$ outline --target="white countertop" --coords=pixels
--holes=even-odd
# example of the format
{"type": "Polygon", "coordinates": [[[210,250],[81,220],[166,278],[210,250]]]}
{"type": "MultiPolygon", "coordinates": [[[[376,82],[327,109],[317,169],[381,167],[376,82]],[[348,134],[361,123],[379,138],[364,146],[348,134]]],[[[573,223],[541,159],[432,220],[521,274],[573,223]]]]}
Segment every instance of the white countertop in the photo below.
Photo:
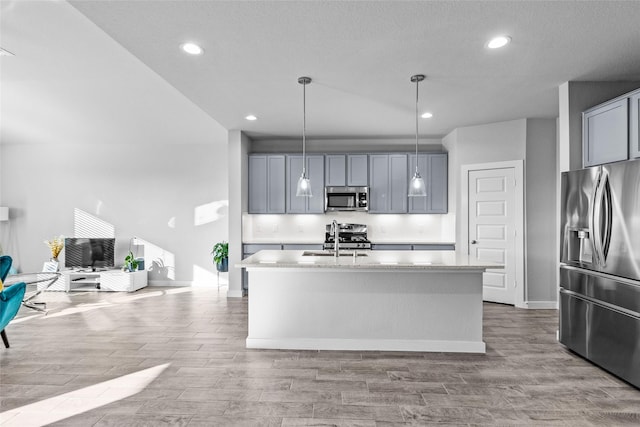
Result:
{"type": "MultiPolygon", "coordinates": [[[[249,241],[243,241],[242,244],[305,244],[322,245],[325,241],[293,240],[289,239],[285,240],[261,239],[253,239],[249,241]]],[[[375,242],[371,241],[372,244],[386,244],[419,245],[455,245],[455,242],[449,241],[436,241],[432,240],[428,241],[409,241],[387,240],[376,240],[375,242]]]]}
{"type": "Polygon", "coordinates": [[[401,269],[442,271],[447,270],[457,271],[464,270],[479,270],[503,268],[501,264],[487,263],[480,263],[466,255],[458,254],[452,251],[379,251],[361,250],[357,251],[358,256],[354,258],[351,250],[339,251],[347,256],[334,257],[332,252],[326,251],[274,250],[263,250],[245,259],[235,266],[251,269],[264,268],[286,268],[305,269],[310,268],[333,269],[365,269],[394,270],[401,269]],[[316,253],[330,253],[332,256],[302,255],[307,252],[316,253]]]}

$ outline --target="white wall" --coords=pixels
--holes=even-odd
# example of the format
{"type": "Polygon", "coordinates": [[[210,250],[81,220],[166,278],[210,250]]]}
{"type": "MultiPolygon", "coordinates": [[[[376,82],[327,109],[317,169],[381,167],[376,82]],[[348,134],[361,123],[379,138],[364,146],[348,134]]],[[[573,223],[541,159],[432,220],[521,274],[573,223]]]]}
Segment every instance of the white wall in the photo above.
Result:
{"type": "MultiPolygon", "coordinates": [[[[511,121],[462,128],[458,128],[443,139],[443,144],[449,152],[449,164],[450,194],[454,194],[456,206],[461,206],[461,169],[463,165],[525,159],[525,276],[527,284],[527,300],[534,307],[537,303],[548,308],[556,301],[556,214],[555,210],[556,198],[556,119],[520,119],[511,121]]],[[[456,241],[459,247],[463,227],[459,214],[456,221],[456,241]]]]}
{"type": "Polygon", "coordinates": [[[557,287],[556,274],[557,270],[556,239],[558,233],[558,224],[556,218],[557,187],[556,160],[556,150],[557,142],[556,119],[528,119],[526,133],[526,161],[525,176],[526,181],[525,200],[526,222],[525,228],[526,236],[526,270],[527,296],[528,301],[547,302],[555,302],[557,298],[557,287]]]}
{"type": "MultiPolygon", "coordinates": [[[[455,198],[455,206],[461,206],[461,167],[464,165],[524,159],[526,142],[526,119],[521,119],[484,125],[458,128],[443,139],[443,144],[450,154],[449,163],[449,180],[455,183],[455,187],[450,188],[450,200],[455,198]]],[[[461,215],[458,214],[456,220],[456,241],[460,243],[462,226],[461,222],[461,215]]]]}
{"type": "Polygon", "coordinates": [[[248,203],[246,195],[248,194],[248,149],[251,142],[245,133],[236,130],[229,132],[228,145],[228,159],[229,213],[229,250],[228,297],[236,298],[242,296],[242,270],[234,266],[242,260],[242,243],[243,239],[242,230],[242,216],[247,210],[248,203]]]}
{"type": "Polygon", "coordinates": [[[11,8],[3,8],[3,25],[19,28],[20,38],[3,37],[3,44],[17,56],[2,60],[2,125],[0,135],[0,205],[10,207],[11,221],[0,228],[0,241],[22,271],[39,271],[50,255],[43,241],[57,235],[73,236],[75,208],[113,226],[117,243],[116,262],[122,264],[130,239],[135,236],[146,243],[144,250],[147,269],[155,259],[165,266],[153,270],[151,277],[157,284],[215,283],[215,270],[209,253],[214,242],[228,239],[227,222],[227,145],[226,130],[65,2],[14,2],[11,8]]]}
{"type": "Polygon", "coordinates": [[[214,186],[215,182],[226,182],[226,170],[217,165],[216,157],[226,154],[225,147],[215,148],[213,144],[167,145],[159,147],[149,143],[130,145],[89,146],[82,144],[6,144],[2,145],[3,157],[9,160],[2,166],[3,202],[11,207],[11,241],[4,244],[5,251],[13,256],[18,267],[23,271],[39,271],[50,253],[43,241],[57,235],[73,236],[75,208],[114,226],[117,245],[116,262],[121,265],[129,245],[129,239],[135,236],[146,242],[144,251],[147,269],[159,257],[167,270],[154,267],[150,279],[163,284],[185,284],[195,281],[213,280],[213,267],[209,253],[214,242],[226,238],[227,186],[214,186]]]}

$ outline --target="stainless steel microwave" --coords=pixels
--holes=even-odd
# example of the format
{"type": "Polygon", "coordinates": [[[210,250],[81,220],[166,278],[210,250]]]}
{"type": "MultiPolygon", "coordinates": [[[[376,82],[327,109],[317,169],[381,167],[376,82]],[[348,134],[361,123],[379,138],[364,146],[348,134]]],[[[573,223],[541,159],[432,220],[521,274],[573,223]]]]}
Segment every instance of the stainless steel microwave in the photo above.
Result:
{"type": "Polygon", "coordinates": [[[325,212],[336,211],[363,211],[365,212],[369,210],[369,187],[337,187],[329,186],[325,188],[325,212]]]}

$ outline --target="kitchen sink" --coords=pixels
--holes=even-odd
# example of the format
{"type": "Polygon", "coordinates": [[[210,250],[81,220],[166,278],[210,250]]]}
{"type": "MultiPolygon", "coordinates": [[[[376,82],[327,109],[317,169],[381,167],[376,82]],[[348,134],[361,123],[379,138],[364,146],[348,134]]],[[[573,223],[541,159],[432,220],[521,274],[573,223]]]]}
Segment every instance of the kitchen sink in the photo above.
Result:
{"type": "MultiPolygon", "coordinates": [[[[326,257],[332,256],[330,257],[335,256],[334,252],[330,251],[304,251],[301,256],[328,256],[326,257]]],[[[352,251],[340,251],[339,256],[354,256],[354,252],[352,251]]],[[[368,256],[368,254],[363,252],[356,252],[355,255],[357,257],[368,256]]]]}

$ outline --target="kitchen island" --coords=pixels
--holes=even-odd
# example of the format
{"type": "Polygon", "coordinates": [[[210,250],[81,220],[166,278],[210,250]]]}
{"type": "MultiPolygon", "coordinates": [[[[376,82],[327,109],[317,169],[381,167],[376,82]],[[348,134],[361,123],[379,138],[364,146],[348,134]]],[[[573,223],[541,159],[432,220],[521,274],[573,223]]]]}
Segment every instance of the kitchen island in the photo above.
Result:
{"type": "Polygon", "coordinates": [[[280,349],[414,351],[485,353],[485,345],[482,339],[482,274],[485,269],[500,267],[495,264],[479,263],[466,256],[449,251],[366,251],[341,251],[339,258],[326,251],[267,251],[257,252],[237,265],[247,269],[251,283],[249,304],[247,348],[280,349]]]}

